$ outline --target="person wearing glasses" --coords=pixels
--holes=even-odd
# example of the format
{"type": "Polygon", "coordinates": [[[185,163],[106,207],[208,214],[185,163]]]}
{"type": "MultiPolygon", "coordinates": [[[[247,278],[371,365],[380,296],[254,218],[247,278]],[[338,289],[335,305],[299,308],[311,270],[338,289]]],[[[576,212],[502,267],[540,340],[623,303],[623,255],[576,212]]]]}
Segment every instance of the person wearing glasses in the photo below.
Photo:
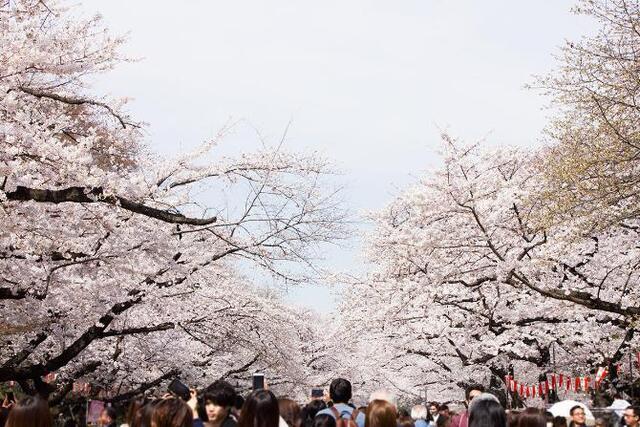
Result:
{"type": "Polygon", "coordinates": [[[624,410],[624,416],[623,414],[625,425],[628,427],[637,427],[639,423],[640,417],[640,407],[636,406],[631,406],[624,410]]]}
{"type": "Polygon", "coordinates": [[[584,410],[582,406],[576,405],[571,408],[569,413],[571,417],[571,421],[568,427],[586,427],[586,415],[584,410]]]}

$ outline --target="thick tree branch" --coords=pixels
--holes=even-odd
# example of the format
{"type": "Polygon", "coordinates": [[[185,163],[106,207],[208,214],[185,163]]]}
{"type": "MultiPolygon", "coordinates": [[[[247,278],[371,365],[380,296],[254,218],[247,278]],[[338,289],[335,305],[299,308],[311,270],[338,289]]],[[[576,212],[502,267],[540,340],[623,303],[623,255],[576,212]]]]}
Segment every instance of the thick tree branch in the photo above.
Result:
{"type": "Polygon", "coordinates": [[[84,203],[103,203],[121,207],[126,210],[149,217],[157,219],[164,222],[176,224],[201,225],[208,225],[217,221],[217,217],[204,218],[200,219],[187,217],[181,214],[169,212],[144,205],[144,204],[132,201],[123,197],[112,195],[106,195],[101,187],[90,188],[84,187],[71,187],[59,190],[39,189],[18,186],[15,191],[6,193],[8,200],[19,201],[32,201],[48,203],[61,203],[65,202],[84,203]]]}

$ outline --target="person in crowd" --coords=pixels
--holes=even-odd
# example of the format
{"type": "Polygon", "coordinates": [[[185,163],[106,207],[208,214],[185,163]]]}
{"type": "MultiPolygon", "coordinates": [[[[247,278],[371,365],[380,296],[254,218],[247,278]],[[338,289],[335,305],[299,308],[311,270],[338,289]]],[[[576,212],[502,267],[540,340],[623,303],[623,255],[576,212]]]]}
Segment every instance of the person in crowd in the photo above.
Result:
{"type": "Polygon", "coordinates": [[[451,417],[450,410],[448,406],[449,405],[443,404],[439,406],[438,411],[439,415],[443,416],[446,418],[447,418],[451,417]]]}
{"type": "MultiPolygon", "coordinates": [[[[507,427],[507,419],[505,411],[496,397],[488,393],[480,393],[472,398],[469,402],[468,419],[468,427],[507,427]]],[[[518,418],[520,423],[521,413],[518,418]]]]}
{"type": "Polygon", "coordinates": [[[204,403],[207,420],[206,427],[236,427],[237,423],[232,417],[231,412],[236,400],[236,394],[234,389],[227,381],[219,380],[213,383],[207,390],[204,396],[204,403]]]}
{"type": "Polygon", "coordinates": [[[238,427],[278,427],[280,419],[278,401],[271,391],[264,389],[253,391],[246,399],[241,411],[241,415],[238,421],[238,427]]]}
{"type": "Polygon", "coordinates": [[[294,400],[287,398],[282,398],[278,400],[279,411],[280,415],[289,427],[301,427],[302,423],[302,415],[300,407],[294,400]]]}
{"type": "Polygon", "coordinates": [[[553,427],[567,427],[567,421],[566,417],[560,416],[555,416],[553,419],[553,427]]]}
{"type": "Polygon", "coordinates": [[[171,397],[170,398],[162,399],[153,405],[153,409],[151,415],[151,427],[194,427],[193,409],[185,402],[181,398],[171,397]]]}
{"type": "Polygon", "coordinates": [[[537,408],[527,408],[519,414],[518,419],[517,427],[547,427],[547,418],[544,412],[537,408]]]}
{"type": "Polygon", "coordinates": [[[579,405],[574,405],[570,410],[570,414],[571,420],[568,427],[586,427],[586,414],[583,406],[579,405]]]}
{"type": "Polygon", "coordinates": [[[638,427],[639,422],[640,418],[640,407],[636,406],[629,406],[624,410],[624,414],[623,416],[626,427],[638,427]]]}
{"type": "Polygon", "coordinates": [[[435,427],[438,417],[440,416],[439,411],[439,404],[436,402],[432,402],[429,406],[429,411],[430,419],[427,419],[428,422],[430,422],[430,427],[435,427]]]}
{"type": "Polygon", "coordinates": [[[131,427],[134,425],[137,413],[147,402],[147,401],[143,396],[132,399],[130,402],[125,415],[125,423],[119,427],[131,427]]]}
{"type": "Polygon", "coordinates": [[[409,411],[404,408],[399,408],[397,409],[398,415],[398,419],[407,418],[405,417],[410,417],[410,415],[409,411]]]}
{"type": "Polygon", "coordinates": [[[12,407],[10,411],[6,422],[5,427],[52,427],[53,421],[49,408],[47,400],[38,395],[34,397],[25,397],[12,407]]]}
{"type": "MultiPolygon", "coordinates": [[[[468,408],[470,404],[475,397],[483,393],[485,390],[483,386],[478,384],[474,384],[469,386],[465,388],[465,403],[468,408]]],[[[469,423],[469,411],[467,410],[453,417],[451,421],[451,427],[468,427],[469,423]]]]}
{"type": "Polygon", "coordinates": [[[507,426],[510,427],[517,427],[518,425],[519,418],[520,412],[515,410],[510,410],[505,412],[507,412],[507,426]]]}
{"type": "Polygon", "coordinates": [[[413,418],[410,417],[412,416],[400,416],[397,423],[398,427],[416,427],[413,418]]]}
{"type": "Polygon", "coordinates": [[[101,427],[116,427],[116,421],[117,415],[115,409],[110,406],[106,406],[101,412],[98,421],[98,425],[101,427]]]}
{"type": "Polygon", "coordinates": [[[554,415],[550,412],[548,410],[543,413],[545,413],[546,421],[546,427],[553,427],[553,421],[554,415]]]}
{"type": "Polygon", "coordinates": [[[395,405],[385,400],[374,400],[369,403],[365,416],[365,427],[397,427],[397,410],[395,405]]]}
{"type": "Polygon", "coordinates": [[[305,427],[312,427],[314,423],[314,419],[320,410],[326,409],[326,403],[322,400],[313,399],[302,409],[302,417],[303,423],[305,427]]]}
{"type": "Polygon", "coordinates": [[[238,421],[241,413],[241,410],[245,400],[241,395],[237,394],[236,395],[234,405],[231,410],[232,415],[235,420],[238,421]]]}
{"type": "Polygon", "coordinates": [[[132,418],[129,421],[129,427],[151,427],[151,417],[155,404],[160,400],[151,400],[148,401],[136,411],[132,418]]]}
{"type": "Polygon", "coordinates": [[[428,420],[427,422],[428,415],[428,411],[425,405],[414,405],[411,410],[411,417],[414,421],[415,427],[428,427],[428,420]]]}
{"type": "Polygon", "coordinates": [[[326,414],[322,414],[320,415],[314,417],[316,418],[313,418],[312,423],[310,427],[336,427],[336,421],[334,417],[330,415],[326,414]]]}
{"type": "Polygon", "coordinates": [[[605,419],[600,417],[595,419],[595,427],[607,427],[607,423],[605,419]]]}
{"type": "MultiPolygon", "coordinates": [[[[333,416],[336,420],[339,417],[345,419],[350,419],[355,409],[348,404],[352,397],[352,389],[351,384],[348,380],[341,378],[337,378],[331,382],[329,390],[329,395],[333,405],[323,410],[319,411],[317,415],[325,414],[333,416]]],[[[358,412],[355,417],[356,422],[358,427],[364,427],[365,421],[365,414],[358,412]]]]}

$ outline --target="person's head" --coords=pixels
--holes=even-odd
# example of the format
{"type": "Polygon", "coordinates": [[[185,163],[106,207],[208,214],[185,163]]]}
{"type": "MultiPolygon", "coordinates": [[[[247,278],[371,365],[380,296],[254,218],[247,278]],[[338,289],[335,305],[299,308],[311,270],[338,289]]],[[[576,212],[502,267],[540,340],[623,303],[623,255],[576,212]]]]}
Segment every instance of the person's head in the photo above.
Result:
{"type": "Polygon", "coordinates": [[[469,407],[469,427],[506,427],[507,425],[506,413],[495,396],[485,393],[481,393],[473,398],[469,407]]]}
{"type": "Polygon", "coordinates": [[[287,398],[278,399],[279,414],[289,427],[300,427],[302,423],[302,416],[300,406],[296,402],[291,399],[287,398]]]}
{"type": "Polygon", "coordinates": [[[465,389],[465,399],[468,405],[472,400],[474,398],[482,393],[484,393],[485,389],[482,385],[478,384],[474,384],[467,386],[465,389]]]}
{"type": "Polygon", "coordinates": [[[163,399],[154,404],[151,415],[151,427],[192,427],[193,421],[193,414],[191,408],[182,400],[178,398],[169,398],[167,399],[163,399]]]}
{"type": "Polygon", "coordinates": [[[572,423],[580,425],[584,425],[585,424],[586,416],[584,408],[580,405],[574,405],[570,410],[570,414],[572,423]]]}
{"type": "Polygon", "coordinates": [[[311,400],[305,406],[302,410],[302,415],[303,421],[306,427],[310,427],[318,412],[326,408],[326,403],[322,400],[311,400]]]}
{"type": "Polygon", "coordinates": [[[207,390],[204,396],[205,409],[208,421],[219,422],[225,419],[228,415],[230,409],[234,406],[236,398],[236,393],[232,386],[227,382],[222,380],[218,380],[211,385],[207,390]]]}
{"type": "Polygon", "coordinates": [[[415,427],[415,424],[413,419],[409,416],[401,416],[398,421],[397,423],[398,427],[415,427]]]}
{"type": "Polygon", "coordinates": [[[512,411],[507,412],[507,423],[508,427],[517,427],[518,425],[519,418],[520,412],[511,410],[512,411]]]}
{"type": "Polygon", "coordinates": [[[241,410],[245,400],[241,395],[237,394],[236,394],[233,407],[231,409],[232,414],[238,419],[241,413],[241,410]]]}
{"type": "Polygon", "coordinates": [[[52,427],[52,417],[46,400],[38,396],[34,397],[27,397],[22,399],[15,405],[11,409],[5,425],[5,427],[52,427]]]}
{"type": "Polygon", "coordinates": [[[411,418],[414,420],[426,420],[428,416],[428,412],[426,407],[423,405],[416,405],[412,407],[411,412],[411,418]]]}
{"type": "Polygon", "coordinates": [[[547,423],[547,419],[545,413],[541,410],[537,408],[527,408],[519,414],[518,420],[517,427],[546,427],[547,423]]]}
{"type": "Polygon", "coordinates": [[[332,381],[329,389],[330,399],[335,403],[348,403],[352,396],[352,389],[351,384],[348,380],[341,378],[337,378],[332,381]]]}
{"type": "Polygon", "coordinates": [[[330,415],[326,414],[322,414],[315,416],[313,419],[312,427],[336,427],[336,421],[334,417],[330,415]]]}
{"type": "Polygon", "coordinates": [[[397,415],[397,411],[395,405],[385,400],[374,400],[369,403],[365,416],[365,427],[397,427],[397,423],[396,419],[397,415]]]}
{"type": "Polygon", "coordinates": [[[151,400],[139,408],[135,413],[132,418],[129,422],[129,427],[151,427],[151,417],[155,404],[159,402],[159,400],[151,400]]]}
{"type": "Polygon", "coordinates": [[[555,416],[553,419],[553,427],[567,427],[567,422],[566,417],[562,416],[555,416]]]}
{"type": "Polygon", "coordinates": [[[115,409],[112,407],[105,407],[101,412],[101,413],[98,420],[98,424],[102,426],[109,426],[115,423],[117,415],[115,409]]]}
{"type": "Polygon", "coordinates": [[[241,411],[241,415],[238,421],[237,427],[278,427],[279,423],[279,412],[278,401],[273,393],[269,390],[262,389],[252,392],[246,399],[241,411]]]}
{"type": "Polygon", "coordinates": [[[605,419],[603,418],[596,418],[595,423],[595,427],[606,427],[607,425],[607,423],[605,419]]]}
{"type": "Polygon", "coordinates": [[[624,421],[627,426],[634,426],[638,425],[640,418],[640,407],[636,406],[630,406],[625,409],[623,417],[624,417],[624,421]]]}
{"type": "Polygon", "coordinates": [[[447,418],[450,416],[450,412],[449,407],[445,404],[443,404],[439,406],[438,410],[438,414],[444,417],[448,417],[447,418]]]}
{"type": "MultiPolygon", "coordinates": [[[[443,415],[441,411],[436,421],[436,427],[449,427],[451,423],[451,420],[449,416],[450,415],[443,415]]],[[[448,408],[446,411],[447,413],[448,414],[448,408]]]]}
{"type": "Polygon", "coordinates": [[[136,415],[140,410],[146,403],[146,399],[143,397],[139,397],[131,400],[126,413],[125,419],[127,424],[130,426],[135,423],[136,415]]]}
{"type": "Polygon", "coordinates": [[[429,413],[434,417],[438,415],[439,411],[439,406],[437,402],[432,402],[429,406],[429,413]]]}

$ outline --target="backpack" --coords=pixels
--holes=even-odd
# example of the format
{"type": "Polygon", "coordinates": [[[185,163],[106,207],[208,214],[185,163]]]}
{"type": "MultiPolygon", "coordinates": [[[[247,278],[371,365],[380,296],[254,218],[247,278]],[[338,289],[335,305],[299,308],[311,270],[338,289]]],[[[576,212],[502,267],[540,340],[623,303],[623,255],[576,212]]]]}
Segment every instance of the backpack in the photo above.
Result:
{"type": "Polygon", "coordinates": [[[336,419],[336,427],[358,427],[356,421],[358,414],[359,413],[357,409],[354,409],[350,417],[344,419],[336,408],[332,406],[333,407],[329,408],[336,419]]]}

